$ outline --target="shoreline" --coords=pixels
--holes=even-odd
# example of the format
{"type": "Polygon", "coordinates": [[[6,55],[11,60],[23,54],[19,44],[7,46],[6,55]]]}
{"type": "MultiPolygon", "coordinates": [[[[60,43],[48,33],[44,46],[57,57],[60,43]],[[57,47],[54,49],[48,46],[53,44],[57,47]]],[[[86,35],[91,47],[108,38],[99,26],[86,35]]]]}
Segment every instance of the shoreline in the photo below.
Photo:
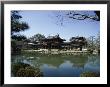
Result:
{"type": "Polygon", "coordinates": [[[46,50],[48,49],[44,50],[23,50],[23,52],[36,52],[42,54],[54,54],[52,55],[57,54],[64,54],[73,55],[86,54],[99,54],[97,53],[91,53],[87,51],[83,51],[85,50],[81,51],[69,50],[63,51],[65,50],[56,50],[58,49],[54,50],[53,49],[49,50],[46,50]]]}

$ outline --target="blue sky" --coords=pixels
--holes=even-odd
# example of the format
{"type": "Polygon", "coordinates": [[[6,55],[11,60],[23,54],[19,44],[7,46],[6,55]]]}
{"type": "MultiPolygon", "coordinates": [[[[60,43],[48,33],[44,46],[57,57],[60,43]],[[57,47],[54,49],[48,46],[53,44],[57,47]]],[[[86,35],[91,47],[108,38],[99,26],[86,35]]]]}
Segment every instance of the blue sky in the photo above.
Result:
{"type": "MultiPolygon", "coordinates": [[[[100,31],[100,22],[98,21],[86,20],[82,20],[78,21],[80,20],[71,19],[64,15],[69,11],[48,11],[50,10],[46,11],[47,10],[43,11],[44,10],[40,11],[35,10],[31,11],[27,10],[28,11],[24,10],[26,11],[21,11],[20,14],[23,18],[22,17],[22,21],[23,21],[27,22],[30,27],[31,28],[25,31],[19,33],[22,34],[26,35],[24,36],[30,37],[38,33],[45,35],[46,37],[50,35],[53,35],[51,36],[58,34],[61,36],[59,37],[66,39],[67,41],[71,38],[69,37],[79,36],[83,36],[87,38],[88,37],[92,36],[96,36],[100,31]],[[55,16],[59,14],[62,14],[64,17],[63,26],[61,26],[59,20],[61,18],[58,18],[55,16]]],[[[88,14],[93,15],[94,15],[94,12],[92,11],[87,11],[88,14]]],[[[85,11],[81,11],[81,13],[85,13],[85,11]]]]}

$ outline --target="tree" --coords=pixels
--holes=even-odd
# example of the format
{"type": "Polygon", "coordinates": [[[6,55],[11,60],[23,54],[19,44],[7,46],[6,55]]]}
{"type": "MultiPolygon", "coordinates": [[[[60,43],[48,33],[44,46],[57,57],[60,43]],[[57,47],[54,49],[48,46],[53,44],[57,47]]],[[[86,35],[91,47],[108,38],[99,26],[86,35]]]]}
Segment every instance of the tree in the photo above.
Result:
{"type": "Polygon", "coordinates": [[[90,36],[88,39],[88,47],[92,49],[95,49],[95,41],[96,37],[94,36],[90,36]]]}
{"type": "Polygon", "coordinates": [[[68,15],[68,17],[73,19],[80,20],[91,19],[96,21],[100,21],[100,11],[94,11],[95,15],[91,15],[86,13],[79,13],[76,11],[71,11],[65,15],[68,15]]]}
{"type": "Polygon", "coordinates": [[[26,37],[24,35],[16,34],[20,32],[20,31],[24,31],[28,29],[29,29],[29,27],[27,23],[20,20],[22,17],[19,13],[19,11],[11,11],[11,40],[12,38],[11,43],[11,51],[13,55],[13,53],[17,53],[21,52],[21,49],[23,45],[23,42],[20,42],[21,41],[26,40],[26,37]],[[19,41],[19,42],[18,42],[18,41],[19,41]]]}
{"type": "Polygon", "coordinates": [[[11,38],[15,40],[20,41],[27,40],[27,38],[25,36],[17,34],[18,35],[12,35],[11,38]]]}
{"type": "Polygon", "coordinates": [[[11,35],[12,39],[21,40],[26,39],[26,37],[22,35],[19,35],[15,34],[21,31],[24,31],[28,29],[29,29],[29,27],[27,23],[19,20],[23,17],[19,14],[19,11],[11,11],[11,35]]]}
{"type": "Polygon", "coordinates": [[[87,43],[88,51],[94,52],[92,51],[96,50],[98,51],[99,54],[100,52],[100,36],[98,32],[97,36],[90,36],[87,40],[88,45],[87,43]]]}
{"type": "Polygon", "coordinates": [[[99,54],[100,52],[100,33],[98,33],[96,38],[95,41],[95,47],[99,54]]]}
{"type": "Polygon", "coordinates": [[[87,41],[88,41],[88,47],[92,49],[100,49],[100,34],[98,32],[97,36],[90,36],[87,41]]]}
{"type": "Polygon", "coordinates": [[[45,39],[45,36],[41,34],[39,34],[39,33],[35,35],[28,39],[32,42],[38,42],[42,40],[43,39],[45,39]]]}
{"type": "Polygon", "coordinates": [[[71,21],[76,20],[89,20],[96,21],[100,21],[100,11],[78,11],[73,10],[69,11],[60,11],[54,12],[54,17],[55,17],[57,21],[55,22],[59,25],[64,25],[64,24],[67,20],[69,23],[70,19],[71,21]]]}
{"type": "Polygon", "coordinates": [[[97,49],[100,49],[100,34],[98,32],[96,40],[96,45],[97,49]]]}

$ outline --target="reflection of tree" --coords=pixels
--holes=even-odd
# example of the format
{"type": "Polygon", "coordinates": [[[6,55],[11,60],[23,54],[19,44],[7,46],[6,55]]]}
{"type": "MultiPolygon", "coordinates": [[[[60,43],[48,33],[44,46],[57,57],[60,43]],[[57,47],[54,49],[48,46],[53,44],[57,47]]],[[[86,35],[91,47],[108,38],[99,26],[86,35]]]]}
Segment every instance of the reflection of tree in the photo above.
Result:
{"type": "Polygon", "coordinates": [[[100,59],[98,55],[97,56],[95,55],[91,55],[93,56],[88,56],[88,60],[87,63],[91,64],[93,66],[99,64],[99,61],[100,59]]]}
{"type": "Polygon", "coordinates": [[[87,56],[88,55],[77,55],[75,56],[74,57],[74,58],[68,59],[72,61],[70,62],[74,64],[74,67],[82,67],[83,68],[88,59],[87,56]]]}
{"type": "Polygon", "coordinates": [[[70,72],[74,72],[73,74],[77,71],[79,73],[87,70],[92,71],[96,70],[97,72],[99,69],[99,65],[96,64],[99,64],[99,61],[97,57],[98,57],[100,56],[92,55],[48,55],[44,54],[46,55],[41,55],[37,54],[37,53],[33,55],[34,54],[29,54],[28,52],[28,54],[21,56],[17,56],[17,58],[12,58],[14,59],[13,63],[16,59],[17,60],[16,63],[18,62],[22,62],[28,64],[29,64],[35,67],[43,67],[47,69],[58,70],[59,72],[59,69],[62,73],[63,70],[73,70],[70,72]]]}
{"type": "Polygon", "coordinates": [[[98,55],[90,55],[89,57],[88,55],[88,60],[86,64],[84,66],[84,71],[91,72],[89,73],[94,72],[99,75],[97,76],[99,76],[100,72],[100,59],[98,55]]]}
{"type": "Polygon", "coordinates": [[[46,64],[51,65],[57,67],[61,66],[59,65],[62,64],[64,62],[64,58],[63,58],[59,55],[60,56],[56,55],[52,56],[53,55],[49,56],[42,56],[40,60],[41,64],[46,64]]]}
{"type": "Polygon", "coordinates": [[[25,57],[24,59],[21,55],[21,57],[16,59],[16,62],[23,62],[24,60],[28,62],[28,64],[31,64],[35,66],[40,67],[40,65],[47,64],[50,66],[58,67],[66,61],[70,61],[73,65],[75,67],[84,67],[85,64],[89,62],[94,62],[95,61],[97,56],[89,55],[91,56],[85,55],[73,55],[75,56],[71,55],[64,55],[66,56],[62,55],[64,56],[60,55],[53,55],[47,56],[49,55],[42,56],[42,55],[38,57],[36,56],[38,55],[29,55],[27,56],[23,56],[25,57]],[[33,56],[33,58],[31,57],[33,56]]]}

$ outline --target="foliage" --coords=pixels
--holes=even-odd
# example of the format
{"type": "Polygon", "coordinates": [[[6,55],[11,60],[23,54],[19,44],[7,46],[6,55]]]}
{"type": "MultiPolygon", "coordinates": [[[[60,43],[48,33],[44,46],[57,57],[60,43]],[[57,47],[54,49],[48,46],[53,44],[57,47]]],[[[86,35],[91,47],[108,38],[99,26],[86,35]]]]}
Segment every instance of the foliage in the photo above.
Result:
{"type": "Polygon", "coordinates": [[[12,35],[14,32],[18,32],[23,31],[29,28],[28,24],[25,22],[19,20],[23,17],[19,14],[19,11],[11,11],[11,29],[12,35]]]}
{"type": "Polygon", "coordinates": [[[17,71],[21,68],[24,68],[31,65],[27,64],[21,63],[16,63],[11,65],[13,66],[11,68],[13,69],[11,69],[13,74],[16,76],[17,71]]]}
{"type": "Polygon", "coordinates": [[[89,48],[88,47],[87,51],[92,54],[93,53],[93,49],[89,48]]]}
{"type": "Polygon", "coordinates": [[[91,72],[82,72],[84,73],[80,74],[80,77],[99,77],[100,76],[99,73],[91,72]]]}
{"type": "Polygon", "coordinates": [[[28,66],[30,67],[20,68],[16,74],[17,77],[35,77],[38,76],[36,77],[41,76],[41,73],[39,69],[38,68],[36,69],[32,67],[28,66]]]}
{"type": "Polygon", "coordinates": [[[22,41],[27,39],[25,36],[21,35],[12,35],[11,38],[18,41],[22,41]]]}
{"type": "Polygon", "coordinates": [[[94,16],[86,13],[87,12],[83,13],[79,13],[78,11],[71,11],[66,14],[67,15],[69,16],[67,17],[74,19],[79,20],[92,19],[90,20],[100,21],[100,11],[94,11],[95,15],[94,16]]]}
{"type": "Polygon", "coordinates": [[[35,35],[28,39],[32,42],[34,42],[39,41],[45,38],[45,36],[43,35],[38,33],[38,34],[35,35]]]}
{"type": "Polygon", "coordinates": [[[19,14],[19,11],[11,11],[11,33],[12,37],[11,35],[12,39],[16,39],[17,41],[17,38],[20,38],[19,40],[21,39],[22,40],[21,38],[25,38],[23,37],[25,36],[19,35],[19,36],[15,34],[21,31],[23,31],[29,29],[29,27],[27,23],[19,20],[23,17],[19,14]]]}
{"type": "Polygon", "coordinates": [[[76,36],[78,37],[71,37],[70,40],[71,42],[76,43],[84,43],[85,45],[86,41],[86,38],[84,37],[80,37],[76,36]]]}
{"type": "Polygon", "coordinates": [[[21,22],[22,16],[18,13],[21,11],[11,11],[11,37],[12,41],[11,44],[12,50],[11,51],[12,53],[16,53],[21,51],[22,46],[19,46],[17,45],[17,41],[22,41],[26,40],[26,37],[24,35],[16,34],[20,32],[20,31],[24,31],[28,29],[29,29],[29,27],[27,23],[22,21],[21,22]]]}
{"type": "Polygon", "coordinates": [[[31,77],[42,76],[42,73],[41,73],[39,68],[35,68],[29,65],[30,64],[20,63],[16,63],[12,65],[12,74],[13,72],[14,76],[19,77],[31,77]]]}
{"type": "Polygon", "coordinates": [[[16,47],[16,40],[12,39],[11,44],[12,47],[16,47]]]}

